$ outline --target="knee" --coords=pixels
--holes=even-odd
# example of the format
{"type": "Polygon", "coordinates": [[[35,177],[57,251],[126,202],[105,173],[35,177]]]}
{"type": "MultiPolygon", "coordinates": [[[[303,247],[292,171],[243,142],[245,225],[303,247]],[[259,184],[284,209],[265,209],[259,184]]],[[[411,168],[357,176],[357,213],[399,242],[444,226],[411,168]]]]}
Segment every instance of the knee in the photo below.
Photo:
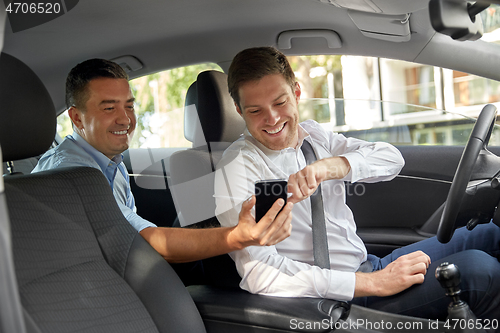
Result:
{"type": "Polygon", "coordinates": [[[478,318],[497,318],[500,314],[500,262],[494,257],[480,250],[466,250],[447,259],[458,266],[461,274],[461,281],[460,286],[462,299],[468,303],[472,310],[478,318]]]}
{"type": "Polygon", "coordinates": [[[470,290],[483,291],[488,293],[493,292],[497,293],[500,292],[500,262],[494,257],[480,250],[468,250],[461,252],[447,258],[450,263],[454,263],[459,269],[461,276],[461,288],[463,291],[470,290]]]}

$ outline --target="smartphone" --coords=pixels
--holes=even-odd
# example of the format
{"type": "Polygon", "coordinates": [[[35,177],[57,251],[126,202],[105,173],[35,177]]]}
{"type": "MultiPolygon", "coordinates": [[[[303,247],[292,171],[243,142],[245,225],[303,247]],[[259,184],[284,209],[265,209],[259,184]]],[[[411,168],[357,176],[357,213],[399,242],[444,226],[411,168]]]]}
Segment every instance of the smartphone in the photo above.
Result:
{"type": "Polygon", "coordinates": [[[260,180],[255,182],[255,192],[256,200],[255,211],[256,217],[255,215],[256,222],[259,222],[261,218],[265,215],[275,202],[276,200],[280,198],[284,199],[286,205],[287,199],[287,180],[283,179],[274,179],[272,180],[260,180]]]}

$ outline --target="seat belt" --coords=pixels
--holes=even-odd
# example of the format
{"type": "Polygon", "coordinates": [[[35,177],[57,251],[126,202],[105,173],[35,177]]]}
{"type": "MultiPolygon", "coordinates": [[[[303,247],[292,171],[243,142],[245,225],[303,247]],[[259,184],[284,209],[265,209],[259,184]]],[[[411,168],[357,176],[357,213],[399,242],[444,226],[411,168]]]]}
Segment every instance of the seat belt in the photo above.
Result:
{"type": "MultiPolygon", "coordinates": [[[[330,269],[330,265],[328,245],[323,204],[321,190],[321,184],[319,184],[315,192],[310,197],[311,204],[312,224],[313,248],[314,260],[314,264],[322,268],[330,269]]],[[[308,166],[313,163],[318,159],[311,144],[304,139],[301,148],[308,166]]]]}

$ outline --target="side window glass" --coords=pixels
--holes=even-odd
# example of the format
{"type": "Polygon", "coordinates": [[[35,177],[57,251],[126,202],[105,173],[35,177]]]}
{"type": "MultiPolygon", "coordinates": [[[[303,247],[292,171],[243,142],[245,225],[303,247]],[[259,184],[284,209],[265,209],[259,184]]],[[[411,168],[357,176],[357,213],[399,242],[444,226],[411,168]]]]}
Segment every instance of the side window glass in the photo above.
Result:
{"type": "MultiPolygon", "coordinates": [[[[184,103],[187,90],[194,81],[199,73],[206,70],[222,70],[217,64],[205,63],[172,69],[130,80],[130,86],[136,100],[135,110],[137,118],[137,125],[130,148],[190,147],[191,143],[184,138],[184,103]]],[[[62,137],[72,133],[71,121],[66,111],[57,118],[57,133],[62,137]]]]}
{"type": "Polygon", "coordinates": [[[206,70],[222,70],[218,65],[211,63],[205,63],[172,69],[131,80],[130,83],[136,102],[137,126],[131,148],[187,147],[191,147],[191,143],[184,138],[184,103],[187,90],[191,84],[195,81],[199,73],[206,70]]]}
{"type": "MultiPolygon", "coordinates": [[[[291,63],[302,90],[299,112],[301,120],[314,119],[327,129],[369,141],[384,141],[399,145],[464,145],[467,141],[477,116],[486,103],[494,103],[500,107],[500,83],[496,81],[442,68],[389,59],[355,56],[322,56],[311,56],[291,57],[291,63]]],[[[495,129],[489,145],[500,145],[500,129],[495,129]]]]}
{"type": "Polygon", "coordinates": [[[67,111],[65,111],[57,117],[57,133],[63,138],[72,133],[73,131],[71,119],[70,119],[67,111]]]}

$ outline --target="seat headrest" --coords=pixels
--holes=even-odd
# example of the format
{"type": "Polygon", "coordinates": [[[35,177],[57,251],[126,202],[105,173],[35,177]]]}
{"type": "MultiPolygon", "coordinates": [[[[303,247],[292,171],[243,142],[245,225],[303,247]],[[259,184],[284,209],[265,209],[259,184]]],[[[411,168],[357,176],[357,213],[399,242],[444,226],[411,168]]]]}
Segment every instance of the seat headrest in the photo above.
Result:
{"type": "Polygon", "coordinates": [[[212,70],[201,72],[198,76],[196,82],[192,84],[187,93],[186,98],[185,121],[185,137],[192,142],[195,147],[200,145],[203,140],[208,143],[213,142],[233,142],[242,134],[245,128],[245,123],[243,119],[237,112],[233,101],[228,91],[227,80],[227,75],[221,72],[212,70]],[[205,137],[200,139],[200,133],[205,137]]]}
{"type": "Polygon", "coordinates": [[[198,100],[197,87],[197,83],[195,80],[188,89],[186,95],[184,113],[184,135],[187,140],[193,143],[193,147],[198,147],[206,145],[205,138],[201,126],[198,115],[198,100]]]}
{"type": "Polygon", "coordinates": [[[3,161],[11,161],[28,158],[42,154],[49,148],[54,139],[56,131],[56,114],[54,105],[48,92],[41,80],[29,67],[19,60],[3,52],[0,57],[0,143],[3,154],[3,161]]]}

